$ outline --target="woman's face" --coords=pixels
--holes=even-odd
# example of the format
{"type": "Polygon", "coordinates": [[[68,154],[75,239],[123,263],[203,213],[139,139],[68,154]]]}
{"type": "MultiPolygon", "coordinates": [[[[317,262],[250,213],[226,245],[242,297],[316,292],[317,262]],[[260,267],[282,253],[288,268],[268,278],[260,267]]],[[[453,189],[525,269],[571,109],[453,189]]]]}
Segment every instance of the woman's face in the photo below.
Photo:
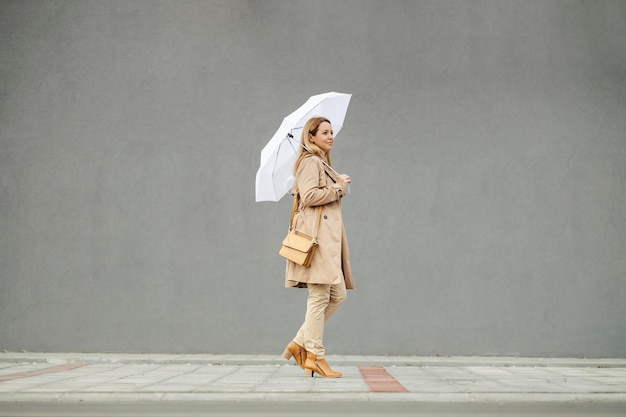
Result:
{"type": "Polygon", "coordinates": [[[311,135],[309,140],[319,147],[322,151],[327,152],[331,150],[334,140],[332,127],[330,123],[324,121],[320,125],[315,136],[311,135]]]}

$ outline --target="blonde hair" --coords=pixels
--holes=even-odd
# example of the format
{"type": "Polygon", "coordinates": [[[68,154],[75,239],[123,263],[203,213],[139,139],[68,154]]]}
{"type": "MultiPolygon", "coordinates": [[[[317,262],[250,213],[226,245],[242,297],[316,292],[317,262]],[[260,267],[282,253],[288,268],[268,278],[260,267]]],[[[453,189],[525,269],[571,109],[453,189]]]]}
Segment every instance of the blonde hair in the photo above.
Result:
{"type": "Polygon", "coordinates": [[[297,159],[294,165],[294,174],[296,173],[300,163],[307,156],[312,154],[318,156],[330,166],[331,165],[330,156],[330,152],[325,152],[309,140],[309,137],[316,135],[320,125],[324,122],[326,122],[332,125],[328,119],[324,117],[313,117],[307,121],[302,131],[301,138],[301,144],[297,159]]]}

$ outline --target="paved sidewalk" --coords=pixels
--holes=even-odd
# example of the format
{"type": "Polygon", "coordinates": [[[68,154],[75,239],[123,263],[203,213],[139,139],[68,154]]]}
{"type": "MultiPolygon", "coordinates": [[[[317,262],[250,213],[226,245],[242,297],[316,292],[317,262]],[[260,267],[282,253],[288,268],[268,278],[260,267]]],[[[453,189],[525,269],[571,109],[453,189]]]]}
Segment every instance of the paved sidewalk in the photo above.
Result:
{"type": "Polygon", "coordinates": [[[263,355],[156,355],[25,353],[0,352],[0,404],[10,402],[105,402],[110,401],[151,402],[200,401],[347,401],[461,403],[466,402],[553,402],[588,402],[623,403],[626,415],[626,359],[513,358],[505,357],[397,357],[375,356],[328,356],[328,363],[343,374],[341,379],[307,378],[294,361],[287,362],[279,356],[263,355]]]}

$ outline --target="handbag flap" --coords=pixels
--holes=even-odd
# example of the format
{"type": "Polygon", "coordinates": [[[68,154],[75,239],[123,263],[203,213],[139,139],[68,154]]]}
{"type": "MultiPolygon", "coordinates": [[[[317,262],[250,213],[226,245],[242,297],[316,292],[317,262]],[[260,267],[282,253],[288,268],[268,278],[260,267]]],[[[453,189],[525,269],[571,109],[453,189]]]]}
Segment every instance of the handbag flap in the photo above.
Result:
{"type": "Polygon", "coordinates": [[[283,245],[297,250],[303,252],[308,252],[311,247],[317,244],[313,237],[303,232],[296,230],[288,233],[282,243],[283,245]]]}

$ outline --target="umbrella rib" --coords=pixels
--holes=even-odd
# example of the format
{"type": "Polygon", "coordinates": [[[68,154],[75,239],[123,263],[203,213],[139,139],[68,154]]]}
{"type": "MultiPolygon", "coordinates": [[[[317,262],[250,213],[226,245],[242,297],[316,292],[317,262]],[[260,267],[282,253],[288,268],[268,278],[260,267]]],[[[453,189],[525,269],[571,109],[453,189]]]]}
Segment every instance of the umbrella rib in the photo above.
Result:
{"type": "Polygon", "coordinates": [[[277,156],[275,159],[274,163],[274,167],[272,171],[272,178],[274,178],[274,175],[276,171],[276,167],[278,163],[280,152],[284,142],[287,141],[295,153],[296,152],[297,152],[295,148],[289,139],[290,134],[287,134],[287,135],[281,142],[278,148],[277,152],[277,156]]]}

